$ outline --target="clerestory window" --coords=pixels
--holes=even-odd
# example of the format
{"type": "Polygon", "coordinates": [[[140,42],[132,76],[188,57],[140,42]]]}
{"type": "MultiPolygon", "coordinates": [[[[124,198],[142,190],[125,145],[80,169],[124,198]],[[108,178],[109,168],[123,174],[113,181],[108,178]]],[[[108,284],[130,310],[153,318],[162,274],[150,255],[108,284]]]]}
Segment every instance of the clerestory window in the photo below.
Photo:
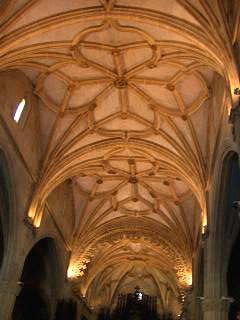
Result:
{"type": "Polygon", "coordinates": [[[14,116],[14,121],[17,123],[19,123],[20,119],[22,115],[26,104],[26,100],[23,98],[17,106],[14,116]]]}
{"type": "Polygon", "coordinates": [[[22,128],[24,128],[25,125],[29,114],[31,109],[31,97],[30,99],[22,98],[22,99],[17,105],[14,111],[13,118],[16,123],[16,124],[22,128]]]}

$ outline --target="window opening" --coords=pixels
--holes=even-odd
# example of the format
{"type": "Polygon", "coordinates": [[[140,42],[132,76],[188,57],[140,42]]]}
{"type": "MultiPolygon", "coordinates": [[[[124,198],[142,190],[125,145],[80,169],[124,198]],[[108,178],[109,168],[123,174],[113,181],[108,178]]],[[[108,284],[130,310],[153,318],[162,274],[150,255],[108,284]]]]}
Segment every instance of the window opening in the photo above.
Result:
{"type": "Polygon", "coordinates": [[[138,301],[143,299],[143,293],[141,292],[139,287],[137,286],[135,289],[135,293],[134,291],[135,296],[138,301]]]}
{"type": "Polygon", "coordinates": [[[143,296],[144,295],[140,292],[138,292],[137,295],[137,300],[142,300],[143,296]]]}
{"type": "Polygon", "coordinates": [[[24,108],[26,104],[26,99],[25,101],[24,97],[18,105],[15,112],[14,116],[14,120],[17,124],[18,123],[20,119],[23,112],[24,108]]]}

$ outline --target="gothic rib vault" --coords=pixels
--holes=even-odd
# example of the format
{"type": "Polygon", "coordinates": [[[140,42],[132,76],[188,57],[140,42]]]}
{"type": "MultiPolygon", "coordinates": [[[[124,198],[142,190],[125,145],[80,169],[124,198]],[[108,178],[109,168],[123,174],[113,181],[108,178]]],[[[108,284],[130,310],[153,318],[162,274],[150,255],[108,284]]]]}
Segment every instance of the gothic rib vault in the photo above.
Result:
{"type": "Polygon", "coordinates": [[[168,303],[177,310],[179,306],[177,298],[181,290],[192,284],[192,260],[203,226],[207,225],[208,198],[207,193],[211,183],[221,130],[221,123],[233,104],[232,91],[238,80],[222,0],[191,0],[154,0],[144,1],[110,0],[48,1],[48,7],[44,0],[18,1],[5,0],[1,12],[0,70],[21,69],[35,85],[35,93],[42,101],[39,112],[42,129],[43,158],[28,214],[29,221],[36,227],[40,227],[46,204],[51,193],[66,180],[71,182],[72,193],[68,195],[75,207],[74,226],[68,275],[82,296],[86,296],[92,307],[101,304],[111,305],[119,292],[126,291],[141,282],[146,293],[159,295],[163,309],[168,303]]]}

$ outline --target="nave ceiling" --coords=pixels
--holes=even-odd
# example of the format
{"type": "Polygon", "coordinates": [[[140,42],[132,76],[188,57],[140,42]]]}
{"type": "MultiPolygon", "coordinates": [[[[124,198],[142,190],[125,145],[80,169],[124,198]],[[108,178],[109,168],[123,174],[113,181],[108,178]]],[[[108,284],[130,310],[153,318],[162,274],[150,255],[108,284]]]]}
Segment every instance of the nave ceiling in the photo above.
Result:
{"type": "Polygon", "coordinates": [[[142,282],[144,292],[159,295],[163,309],[178,296],[179,290],[187,288],[192,282],[192,261],[203,226],[207,224],[207,192],[210,185],[218,149],[222,123],[233,103],[232,92],[238,81],[224,6],[222,0],[168,0],[131,1],[123,0],[28,1],[17,1],[5,0],[0,11],[1,31],[0,53],[1,57],[0,70],[21,69],[34,83],[34,92],[40,99],[39,114],[42,130],[41,134],[43,157],[36,188],[28,214],[31,222],[35,227],[40,227],[45,205],[49,195],[65,181],[70,183],[75,211],[75,225],[71,247],[71,256],[68,274],[81,294],[94,306],[103,303],[112,304],[116,294],[142,282]],[[100,292],[105,292],[105,301],[99,301],[100,292]]]}

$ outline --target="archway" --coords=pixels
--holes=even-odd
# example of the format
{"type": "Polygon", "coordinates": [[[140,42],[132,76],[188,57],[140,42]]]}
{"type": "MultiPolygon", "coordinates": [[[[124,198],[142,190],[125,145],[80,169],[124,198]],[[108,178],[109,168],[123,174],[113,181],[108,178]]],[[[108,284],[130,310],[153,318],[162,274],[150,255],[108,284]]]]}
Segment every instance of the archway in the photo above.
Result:
{"type": "Polygon", "coordinates": [[[229,262],[228,272],[227,276],[228,292],[229,296],[233,298],[235,300],[234,301],[231,305],[229,313],[229,320],[236,320],[236,314],[239,309],[240,311],[240,271],[239,273],[240,267],[240,233],[239,234],[233,246],[229,262]]]}
{"type": "Polygon", "coordinates": [[[53,239],[49,238],[45,238],[41,240],[32,248],[25,261],[22,273],[21,280],[22,289],[16,300],[12,316],[12,320],[48,320],[54,312],[53,308],[55,308],[56,300],[57,299],[56,294],[57,284],[59,272],[56,248],[53,239]]]}
{"type": "MultiPolygon", "coordinates": [[[[225,257],[222,261],[223,281],[226,281],[227,287],[226,294],[235,300],[230,306],[228,320],[235,320],[237,310],[240,309],[240,277],[239,273],[240,265],[240,255],[239,250],[240,240],[238,214],[238,209],[233,206],[234,201],[240,200],[240,175],[238,154],[230,152],[224,159],[223,166],[220,189],[220,197],[219,206],[222,216],[220,214],[218,223],[219,225],[219,234],[221,238],[221,248],[218,249],[222,257],[225,257]]],[[[223,295],[225,295],[225,290],[223,286],[222,291],[223,295]]]]}

